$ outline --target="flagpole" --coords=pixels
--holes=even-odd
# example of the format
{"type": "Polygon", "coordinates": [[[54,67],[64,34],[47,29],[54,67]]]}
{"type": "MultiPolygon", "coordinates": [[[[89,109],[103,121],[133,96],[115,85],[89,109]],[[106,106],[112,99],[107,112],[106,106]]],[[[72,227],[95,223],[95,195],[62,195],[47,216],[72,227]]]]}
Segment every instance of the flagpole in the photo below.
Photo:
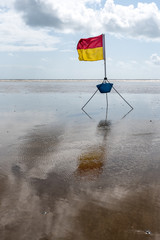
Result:
{"type": "Polygon", "coordinates": [[[106,68],[106,58],[105,45],[105,34],[101,35],[103,36],[103,51],[104,65],[104,83],[106,79],[107,81],[106,68]]]}

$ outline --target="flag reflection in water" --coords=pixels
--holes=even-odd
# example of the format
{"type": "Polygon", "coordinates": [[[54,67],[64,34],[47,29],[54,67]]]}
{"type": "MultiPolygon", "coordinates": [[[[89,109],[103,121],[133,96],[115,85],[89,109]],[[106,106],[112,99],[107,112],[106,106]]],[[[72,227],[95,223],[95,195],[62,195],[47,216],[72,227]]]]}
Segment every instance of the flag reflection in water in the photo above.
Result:
{"type": "Polygon", "coordinates": [[[106,139],[108,130],[109,132],[110,126],[110,122],[109,122],[106,120],[102,121],[100,121],[97,127],[98,133],[99,134],[103,137],[102,143],[98,145],[91,146],[84,152],[79,156],[78,161],[77,175],[79,176],[96,177],[97,177],[102,173],[104,164],[107,158],[107,146],[106,139]]]}
{"type": "Polygon", "coordinates": [[[89,174],[91,176],[98,176],[102,171],[104,163],[105,151],[105,150],[104,146],[98,146],[100,147],[95,146],[90,149],[85,153],[83,153],[79,156],[78,163],[78,167],[77,171],[78,175],[80,175],[84,176],[89,174]]]}

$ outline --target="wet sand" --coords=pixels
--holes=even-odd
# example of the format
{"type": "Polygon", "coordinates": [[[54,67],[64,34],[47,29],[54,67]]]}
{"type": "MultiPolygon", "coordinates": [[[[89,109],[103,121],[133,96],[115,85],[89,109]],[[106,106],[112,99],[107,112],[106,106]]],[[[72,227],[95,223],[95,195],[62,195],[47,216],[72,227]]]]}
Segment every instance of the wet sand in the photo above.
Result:
{"type": "Polygon", "coordinates": [[[160,129],[160,81],[113,81],[115,87],[135,109],[129,113],[130,108],[113,90],[108,96],[109,107],[106,111],[106,100],[105,95],[97,93],[90,103],[85,108],[86,114],[80,109],[95,91],[96,81],[0,81],[0,197],[0,240],[7,240],[98,240],[117,240],[160,239],[160,129]]]}

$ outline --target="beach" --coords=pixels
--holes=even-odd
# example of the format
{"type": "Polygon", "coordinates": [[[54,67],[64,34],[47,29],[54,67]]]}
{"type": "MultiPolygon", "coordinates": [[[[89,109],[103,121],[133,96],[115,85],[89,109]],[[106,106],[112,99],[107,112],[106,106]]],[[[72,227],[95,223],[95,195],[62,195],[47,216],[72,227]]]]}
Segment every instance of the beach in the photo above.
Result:
{"type": "Polygon", "coordinates": [[[133,111],[113,89],[107,96],[107,103],[105,94],[97,93],[82,111],[82,107],[96,90],[96,86],[101,80],[0,80],[0,87],[0,187],[0,240],[7,240],[98,240],[117,240],[160,239],[160,139],[160,80],[115,80],[111,81],[120,94],[134,107],[133,111]]]}

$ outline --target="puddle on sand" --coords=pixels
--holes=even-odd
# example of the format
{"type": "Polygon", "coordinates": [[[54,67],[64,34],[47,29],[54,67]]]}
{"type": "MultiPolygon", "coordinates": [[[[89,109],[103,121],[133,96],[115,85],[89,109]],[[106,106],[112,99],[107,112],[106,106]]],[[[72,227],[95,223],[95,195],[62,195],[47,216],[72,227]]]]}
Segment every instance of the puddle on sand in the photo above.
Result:
{"type": "MultiPolygon", "coordinates": [[[[157,110],[158,95],[145,94],[145,98],[140,94],[135,95],[130,94],[129,99],[134,102],[135,111],[122,120],[120,110],[117,110],[117,98],[111,94],[113,101],[109,104],[108,121],[104,120],[106,109],[99,109],[102,99],[99,95],[96,99],[98,103],[89,105],[87,109],[91,112],[93,119],[88,118],[80,109],[82,101],[77,94],[65,93],[44,93],[42,87],[38,90],[38,84],[36,91],[27,91],[22,85],[19,92],[12,94],[1,90],[3,101],[0,109],[1,113],[0,124],[1,128],[0,163],[0,236],[1,240],[29,240],[70,240],[75,239],[79,240],[102,239],[129,240],[136,239],[159,239],[160,228],[159,224],[160,220],[160,179],[159,175],[160,167],[159,149],[160,127],[157,110]],[[148,103],[156,101],[156,108],[148,103]],[[146,109],[144,115],[141,108],[146,109]]],[[[32,83],[28,83],[28,89],[32,89],[32,83]]],[[[88,98],[90,94],[86,93],[84,97],[88,98]]]]}

